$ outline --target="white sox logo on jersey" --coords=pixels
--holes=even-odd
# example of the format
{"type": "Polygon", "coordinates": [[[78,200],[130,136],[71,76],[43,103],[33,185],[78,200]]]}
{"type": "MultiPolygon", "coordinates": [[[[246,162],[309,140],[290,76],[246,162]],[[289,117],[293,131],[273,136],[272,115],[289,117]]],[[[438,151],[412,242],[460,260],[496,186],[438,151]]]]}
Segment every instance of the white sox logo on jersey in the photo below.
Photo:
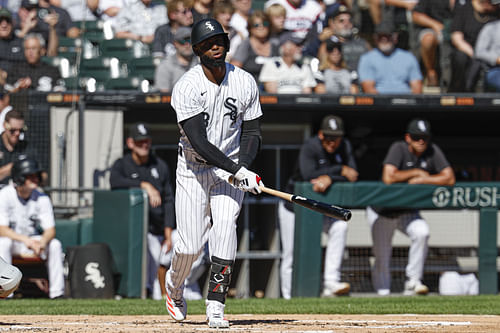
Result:
{"type": "Polygon", "coordinates": [[[211,30],[212,31],[216,30],[215,29],[215,27],[210,23],[212,22],[206,22],[205,24],[207,28],[211,30]]]}
{"type": "Polygon", "coordinates": [[[231,111],[226,113],[225,112],[224,116],[229,116],[230,118],[233,122],[236,120],[237,116],[237,108],[235,104],[234,104],[236,101],[236,99],[231,97],[228,97],[224,102],[224,107],[229,110],[231,111]]]}

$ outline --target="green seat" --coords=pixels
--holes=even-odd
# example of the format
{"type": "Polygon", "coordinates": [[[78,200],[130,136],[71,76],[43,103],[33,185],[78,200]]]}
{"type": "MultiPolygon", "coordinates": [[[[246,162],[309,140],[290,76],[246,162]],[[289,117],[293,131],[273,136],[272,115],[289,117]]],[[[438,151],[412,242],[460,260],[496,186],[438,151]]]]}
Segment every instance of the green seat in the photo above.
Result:
{"type": "Polygon", "coordinates": [[[80,77],[90,77],[95,79],[100,82],[104,82],[111,78],[119,78],[122,74],[120,67],[120,63],[117,58],[99,57],[100,58],[83,59],[80,65],[80,77]]]}
{"type": "Polygon", "coordinates": [[[122,60],[129,60],[146,56],[150,55],[149,46],[145,45],[141,42],[130,39],[116,38],[102,41],[99,45],[102,56],[109,57],[116,57],[122,60]]]}
{"type": "Polygon", "coordinates": [[[141,76],[153,83],[154,80],[155,72],[157,65],[156,60],[151,56],[146,57],[136,58],[131,59],[128,63],[128,69],[129,75],[136,76],[141,76]]]}
{"type": "Polygon", "coordinates": [[[138,76],[130,76],[128,77],[119,78],[111,79],[107,80],[104,84],[104,90],[133,90],[146,92],[149,91],[149,82],[145,78],[138,76]]]}
{"type": "Polygon", "coordinates": [[[97,46],[94,46],[90,40],[82,38],[59,37],[58,55],[66,57],[74,64],[76,61],[78,53],[82,52],[82,58],[93,58],[99,56],[99,51],[97,46]]]}
{"type": "Polygon", "coordinates": [[[86,39],[90,41],[95,44],[98,44],[104,40],[113,38],[113,34],[110,21],[106,22],[99,20],[90,20],[88,21],[75,21],[76,26],[82,29],[82,36],[86,39]]]}
{"type": "Polygon", "coordinates": [[[71,66],[70,60],[64,57],[59,56],[51,57],[45,56],[41,58],[41,61],[52,66],[57,67],[61,76],[61,77],[66,78],[72,76],[73,72],[74,72],[71,66]]]}

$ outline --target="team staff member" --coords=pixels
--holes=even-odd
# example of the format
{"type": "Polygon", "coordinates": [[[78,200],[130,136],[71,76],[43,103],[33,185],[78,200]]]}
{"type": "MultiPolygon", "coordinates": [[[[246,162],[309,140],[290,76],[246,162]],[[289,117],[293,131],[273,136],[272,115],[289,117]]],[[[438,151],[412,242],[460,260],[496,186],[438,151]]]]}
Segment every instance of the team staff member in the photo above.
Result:
{"type": "Polygon", "coordinates": [[[31,256],[39,256],[46,261],[49,284],[49,298],[55,298],[63,297],[65,288],[63,268],[63,254],[61,242],[55,238],[56,232],[53,208],[49,197],[38,190],[41,179],[41,170],[36,160],[27,157],[14,162],[12,169],[12,183],[0,190],[0,257],[10,264],[12,260],[12,255],[31,256]]]}
{"type": "Polygon", "coordinates": [[[112,167],[110,177],[111,189],[141,188],[146,191],[149,201],[149,221],[147,238],[148,250],[148,269],[147,288],[154,298],[161,299],[161,295],[154,295],[154,284],[158,275],[159,261],[162,245],[164,243],[168,251],[172,246],[172,231],[175,227],[175,213],[173,193],[171,183],[171,178],[168,166],[163,160],[151,152],[152,141],[147,125],[143,123],[137,123],[130,126],[129,133],[125,143],[131,151],[115,162],[112,167]]]}
{"type": "MultiPolygon", "coordinates": [[[[367,218],[371,227],[375,259],[375,263],[372,273],[373,286],[379,295],[388,295],[390,291],[391,276],[390,271],[390,261],[392,253],[391,242],[395,229],[399,230],[410,238],[411,242],[406,270],[405,295],[428,294],[428,287],[422,284],[423,270],[428,248],[429,229],[427,223],[421,216],[418,210],[377,208],[367,207],[367,218]]],[[[382,181],[387,184],[404,182],[410,184],[426,184],[450,186],[455,185],[455,176],[453,170],[442,151],[436,144],[430,142],[431,132],[429,122],[423,119],[414,119],[409,124],[404,139],[393,143],[390,148],[383,162],[382,181]]]]}
{"type": "Polygon", "coordinates": [[[226,62],[225,58],[229,48],[229,40],[221,25],[214,19],[204,19],[197,22],[192,29],[191,39],[194,53],[200,57],[200,64],[189,70],[175,85],[172,94],[172,105],[176,113],[181,135],[176,176],[176,197],[177,229],[180,236],[174,247],[174,255],[167,276],[167,310],[174,319],[180,321],[186,318],[187,308],[181,292],[193,262],[203,249],[204,244],[208,241],[211,264],[208,293],[206,303],[207,321],[210,327],[229,327],[229,323],[224,317],[225,298],[229,287],[237,248],[236,221],[241,209],[244,191],[260,194],[261,178],[248,169],[260,148],[260,127],[259,120],[262,115],[256,82],[250,74],[226,62]]]}
{"type": "MultiPolygon", "coordinates": [[[[320,193],[325,192],[336,181],[356,181],[358,177],[357,167],[354,158],[350,141],[344,137],[344,127],[342,119],[337,116],[330,115],[323,118],[321,128],[316,135],[305,142],[301,148],[297,165],[294,172],[287,185],[287,191],[293,194],[295,181],[310,181],[313,185],[313,191],[320,193]]],[[[347,222],[324,216],[323,230],[328,234],[328,243],[326,248],[322,296],[327,297],[346,294],[350,291],[350,284],[340,281],[340,271],[347,233],[347,222]]],[[[291,299],[292,271],[294,238],[295,220],[292,203],[281,201],[278,209],[282,247],[282,259],[280,268],[281,288],[283,298],[291,299]]]]}

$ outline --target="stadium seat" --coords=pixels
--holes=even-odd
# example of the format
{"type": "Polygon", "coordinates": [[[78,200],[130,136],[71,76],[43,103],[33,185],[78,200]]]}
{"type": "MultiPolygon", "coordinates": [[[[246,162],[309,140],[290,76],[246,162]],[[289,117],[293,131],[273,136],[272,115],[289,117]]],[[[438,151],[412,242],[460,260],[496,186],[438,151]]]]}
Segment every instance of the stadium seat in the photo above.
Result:
{"type": "Polygon", "coordinates": [[[131,59],[128,63],[128,71],[129,75],[136,76],[141,76],[143,77],[152,83],[154,82],[155,71],[157,66],[160,59],[154,59],[151,55],[146,57],[136,58],[131,59]]]}
{"type": "MultiPolygon", "coordinates": [[[[76,62],[77,54],[82,51],[82,58],[90,59],[99,56],[99,51],[98,47],[92,44],[88,39],[78,38],[62,37],[62,35],[59,39],[58,51],[58,55],[67,57],[70,61],[75,60],[76,62]]],[[[74,62],[71,63],[74,64],[74,62]]]]}
{"type": "Polygon", "coordinates": [[[138,58],[148,56],[150,55],[150,51],[148,46],[139,41],[131,40],[133,39],[115,38],[117,39],[103,40],[99,45],[102,56],[107,57],[116,57],[122,60],[130,60],[134,58],[138,58]]]}
{"type": "Polygon", "coordinates": [[[87,59],[83,59],[80,66],[80,77],[91,77],[95,79],[100,82],[104,82],[111,78],[116,78],[126,76],[126,71],[120,66],[120,62],[117,58],[99,57],[100,58],[87,59]]]}
{"type": "Polygon", "coordinates": [[[103,40],[112,39],[114,35],[111,25],[110,21],[105,22],[100,20],[90,20],[86,21],[75,21],[76,26],[82,30],[82,36],[87,39],[94,43],[99,43],[103,41],[103,40]]]}
{"type": "Polygon", "coordinates": [[[136,90],[144,92],[144,93],[149,91],[149,84],[148,80],[144,79],[143,77],[129,76],[129,77],[110,79],[105,82],[104,85],[105,90],[136,90]]]}
{"type": "Polygon", "coordinates": [[[42,62],[46,63],[50,65],[58,68],[60,73],[63,78],[67,78],[74,75],[75,71],[73,67],[71,66],[70,61],[68,58],[60,56],[53,57],[49,57],[45,56],[41,58],[42,62]]]}

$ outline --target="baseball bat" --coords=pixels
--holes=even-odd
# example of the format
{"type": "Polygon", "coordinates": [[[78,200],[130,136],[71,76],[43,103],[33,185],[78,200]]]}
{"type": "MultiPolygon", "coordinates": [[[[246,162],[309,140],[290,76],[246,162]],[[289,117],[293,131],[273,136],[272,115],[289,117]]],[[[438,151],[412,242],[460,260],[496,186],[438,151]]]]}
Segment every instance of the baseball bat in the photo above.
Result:
{"type": "Polygon", "coordinates": [[[352,215],[351,211],[347,209],[333,205],[311,199],[280,191],[263,186],[258,186],[262,191],[266,193],[283,199],[294,203],[322,214],[333,218],[342,220],[349,221],[352,215]]]}

